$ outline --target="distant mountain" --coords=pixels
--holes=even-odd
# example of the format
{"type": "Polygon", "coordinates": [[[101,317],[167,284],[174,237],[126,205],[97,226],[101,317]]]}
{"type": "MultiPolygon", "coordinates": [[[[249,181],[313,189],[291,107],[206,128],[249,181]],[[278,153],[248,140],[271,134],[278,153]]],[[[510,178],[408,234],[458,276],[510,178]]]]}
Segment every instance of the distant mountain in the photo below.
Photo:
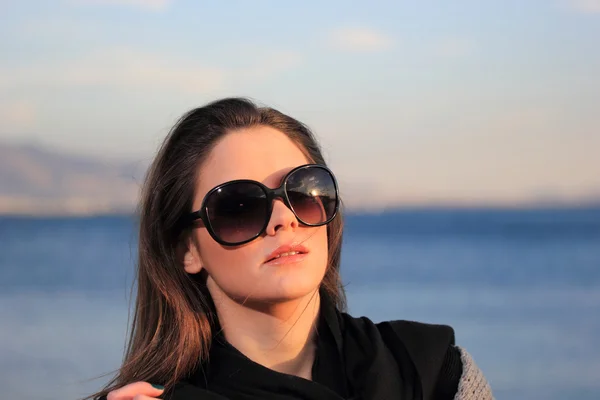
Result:
{"type": "MultiPolygon", "coordinates": [[[[95,158],[49,150],[38,146],[26,145],[12,145],[0,143],[0,214],[51,215],[81,215],[115,213],[128,213],[135,209],[143,179],[148,165],[143,162],[126,162],[95,158]]],[[[515,204],[491,201],[478,203],[454,201],[435,201],[431,199],[420,198],[416,192],[412,198],[400,197],[390,189],[394,186],[380,187],[364,181],[358,181],[347,177],[340,180],[340,188],[347,211],[364,212],[379,211],[410,207],[442,208],[467,207],[527,207],[531,208],[566,207],[600,207],[600,191],[583,198],[563,198],[559,196],[539,195],[515,204]]]]}
{"type": "Polygon", "coordinates": [[[0,144],[0,213],[7,214],[62,215],[128,212],[134,209],[144,174],[147,166],[139,163],[116,162],[56,152],[31,145],[14,145],[0,144]]]}

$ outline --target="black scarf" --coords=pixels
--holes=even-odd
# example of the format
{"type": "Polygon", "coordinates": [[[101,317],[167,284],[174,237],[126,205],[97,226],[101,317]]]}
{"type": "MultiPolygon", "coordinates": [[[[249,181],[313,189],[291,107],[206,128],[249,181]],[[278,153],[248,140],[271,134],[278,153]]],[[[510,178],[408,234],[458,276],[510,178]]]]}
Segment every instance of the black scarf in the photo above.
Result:
{"type": "Polygon", "coordinates": [[[294,399],[313,400],[364,400],[397,399],[416,400],[441,398],[440,393],[448,392],[444,397],[452,398],[457,386],[460,373],[455,364],[450,375],[440,376],[440,372],[448,369],[448,356],[454,342],[453,330],[447,326],[423,324],[405,321],[384,322],[376,324],[366,318],[354,318],[337,310],[323,292],[318,325],[317,353],[313,369],[313,379],[309,380],[271,370],[249,359],[228,343],[220,335],[216,336],[211,349],[209,363],[205,364],[186,380],[164,395],[164,399],[177,400],[197,399],[202,400],[290,400],[294,399]]]}

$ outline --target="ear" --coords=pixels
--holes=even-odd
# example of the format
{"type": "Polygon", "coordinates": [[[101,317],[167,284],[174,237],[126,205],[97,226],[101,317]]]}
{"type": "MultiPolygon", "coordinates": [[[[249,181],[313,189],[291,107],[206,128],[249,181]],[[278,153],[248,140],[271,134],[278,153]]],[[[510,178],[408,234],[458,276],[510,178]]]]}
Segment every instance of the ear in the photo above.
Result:
{"type": "Polygon", "coordinates": [[[197,247],[192,239],[186,240],[185,247],[183,257],[183,263],[184,269],[187,273],[191,274],[195,274],[199,273],[202,269],[202,261],[197,247]]]}

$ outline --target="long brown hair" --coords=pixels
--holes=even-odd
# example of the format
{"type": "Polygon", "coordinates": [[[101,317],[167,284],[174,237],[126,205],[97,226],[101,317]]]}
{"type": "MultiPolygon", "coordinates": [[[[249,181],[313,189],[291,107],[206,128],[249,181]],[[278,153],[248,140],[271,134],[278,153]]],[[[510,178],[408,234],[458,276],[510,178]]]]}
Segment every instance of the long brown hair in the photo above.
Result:
{"type": "MultiPolygon", "coordinates": [[[[165,139],[146,176],[139,207],[139,234],[137,276],[137,293],[131,330],[122,366],[104,389],[88,398],[100,397],[115,389],[136,381],[146,381],[168,387],[185,377],[206,360],[211,342],[212,308],[208,292],[200,280],[184,271],[178,251],[190,231],[181,231],[179,223],[183,215],[191,211],[198,169],[220,138],[232,131],[259,125],[269,126],[282,132],[295,142],[311,162],[325,164],[319,145],[308,127],[296,120],[272,108],[260,107],[247,99],[227,98],[190,111],[180,118],[165,139]]],[[[343,224],[342,211],[328,226],[328,267],[321,287],[342,311],[346,309],[346,300],[339,273],[343,224]]]]}

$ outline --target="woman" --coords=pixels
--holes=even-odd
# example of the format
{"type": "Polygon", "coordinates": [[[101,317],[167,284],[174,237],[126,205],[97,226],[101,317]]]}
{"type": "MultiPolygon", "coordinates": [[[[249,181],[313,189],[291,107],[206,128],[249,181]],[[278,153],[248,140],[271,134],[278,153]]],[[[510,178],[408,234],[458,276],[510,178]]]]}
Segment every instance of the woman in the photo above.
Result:
{"type": "Polygon", "coordinates": [[[142,196],[135,315],[126,357],[117,375],[97,397],[107,396],[111,400],[162,398],[177,399],[491,399],[490,388],[466,351],[454,346],[454,333],[450,327],[399,321],[376,324],[365,318],[354,318],[344,313],[345,299],[339,273],[343,224],[336,180],[326,165],[317,143],[308,128],[296,120],[270,108],[259,108],[248,100],[232,98],[214,102],[185,114],[167,137],[147,176],[142,196]]]}

